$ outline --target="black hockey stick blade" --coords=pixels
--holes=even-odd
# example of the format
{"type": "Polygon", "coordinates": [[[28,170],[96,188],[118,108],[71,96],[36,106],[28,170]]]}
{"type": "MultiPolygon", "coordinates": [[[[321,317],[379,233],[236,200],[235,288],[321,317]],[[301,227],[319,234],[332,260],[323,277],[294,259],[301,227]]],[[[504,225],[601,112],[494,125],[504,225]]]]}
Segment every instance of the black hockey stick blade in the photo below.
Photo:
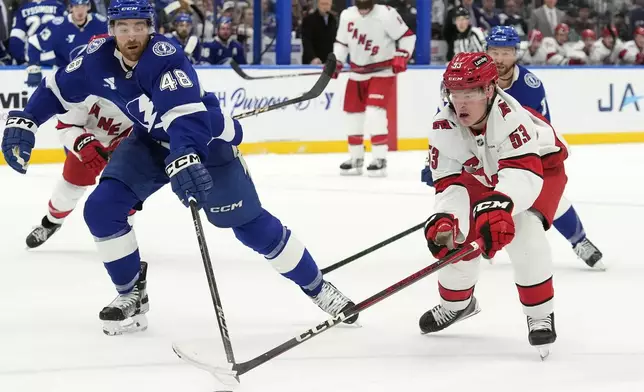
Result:
{"type": "Polygon", "coordinates": [[[483,239],[479,239],[451,252],[445,257],[435,262],[415,273],[364,300],[347,311],[327,320],[297,336],[250,360],[233,365],[232,370],[238,377],[276,357],[286,352],[341,323],[348,318],[365,310],[407,287],[434,273],[448,265],[462,260],[464,258],[475,253],[479,253],[483,248],[483,239]]]}
{"type": "Polygon", "coordinates": [[[242,69],[240,65],[233,60],[231,60],[230,64],[233,70],[241,77],[246,80],[253,80],[274,79],[289,78],[294,77],[307,76],[311,76],[320,75],[320,72],[308,72],[288,74],[271,75],[261,76],[254,77],[249,75],[242,69]]]}
{"type": "Polygon", "coordinates": [[[334,55],[330,53],[325,64],[323,73],[320,76],[313,87],[307,92],[300,96],[260,108],[233,116],[232,118],[237,120],[253,116],[301,102],[307,101],[317,97],[322,94],[322,93],[328,84],[335,69],[336,60],[334,55]]]}
{"type": "MultiPolygon", "coordinates": [[[[231,369],[235,364],[235,359],[221,300],[218,290],[208,249],[199,212],[198,203],[194,197],[189,196],[188,199],[197,238],[212,300],[218,323],[219,330],[229,366],[231,369]]],[[[214,370],[214,372],[221,375],[220,380],[228,385],[234,385],[235,380],[239,384],[239,380],[237,375],[224,368],[214,370]]],[[[198,366],[198,363],[190,359],[190,356],[182,352],[180,347],[173,347],[173,349],[180,358],[193,365],[198,366]]]]}
{"type": "Polygon", "coordinates": [[[321,270],[322,274],[324,275],[367,255],[402,238],[424,227],[425,221],[418,224],[385,240],[359,252],[349,257],[335,263],[322,269],[321,270]]]}

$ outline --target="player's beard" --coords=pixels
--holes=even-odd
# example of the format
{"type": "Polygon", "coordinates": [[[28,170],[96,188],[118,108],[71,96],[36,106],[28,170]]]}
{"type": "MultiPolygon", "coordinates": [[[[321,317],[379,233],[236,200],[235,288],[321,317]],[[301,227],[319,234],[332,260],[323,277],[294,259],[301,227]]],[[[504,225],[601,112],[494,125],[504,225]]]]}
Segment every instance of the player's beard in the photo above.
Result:
{"type": "Polygon", "coordinates": [[[498,75],[499,73],[499,78],[503,80],[507,80],[511,78],[512,77],[512,73],[514,66],[507,66],[504,64],[496,64],[498,75]]]}
{"type": "Polygon", "coordinates": [[[140,58],[145,47],[147,42],[133,41],[128,41],[119,49],[122,54],[124,58],[132,62],[137,62],[140,58]]]}

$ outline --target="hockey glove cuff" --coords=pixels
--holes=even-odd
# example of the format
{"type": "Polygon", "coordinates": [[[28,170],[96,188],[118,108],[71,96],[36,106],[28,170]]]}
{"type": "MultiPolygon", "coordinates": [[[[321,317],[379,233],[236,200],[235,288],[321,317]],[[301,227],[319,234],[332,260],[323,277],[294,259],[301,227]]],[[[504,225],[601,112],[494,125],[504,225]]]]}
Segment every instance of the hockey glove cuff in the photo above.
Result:
{"type": "Polygon", "coordinates": [[[408,52],[403,50],[399,50],[395,52],[391,65],[393,73],[395,74],[406,71],[408,62],[410,56],[408,52]]]}
{"type": "Polygon", "coordinates": [[[339,61],[337,61],[336,64],[336,68],[332,76],[333,79],[337,79],[343,68],[343,63],[339,61]]]}
{"type": "Polygon", "coordinates": [[[25,83],[30,87],[38,87],[38,86],[42,80],[42,71],[40,66],[36,65],[31,65],[26,68],[27,75],[27,79],[25,83]]]}
{"type": "Polygon", "coordinates": [[[494,257],[495,253],[511,242],[515,234],[515,227],[512,215],[514,204],[511,198],[500,192],[493,191],[483,195],[483,198],[474,205],[473,211],[473,215],[475,223],[475,229],[478,236],[484,240],[484,253],[490,258],[494,257]]]}
{"type": "Polygon", "coordinates": [[[108,154],[102,144],[97,140],[93,134],[85,133],[76,138],[73,148],[74,152],[79,156],[81,161],[87,170],[91,172],[94,176],[98,176],[104,169],[108,162],[108,154]]]}

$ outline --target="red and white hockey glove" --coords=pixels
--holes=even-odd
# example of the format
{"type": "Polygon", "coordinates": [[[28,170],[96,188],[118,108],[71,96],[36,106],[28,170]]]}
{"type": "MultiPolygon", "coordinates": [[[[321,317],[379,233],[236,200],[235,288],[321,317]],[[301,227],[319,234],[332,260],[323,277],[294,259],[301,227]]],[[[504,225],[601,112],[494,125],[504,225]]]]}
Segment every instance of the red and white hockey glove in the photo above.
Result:
{"type": "Polygon", "coordinates": [[[337,61],[336,64],[336,68],[332,76],[333,79],[337,79],[339,75],[343,68],[343,63],[339,61],[337,61]]]}
{"type": "Polygon", "coordinates": [[[474,205],[473,212],[476,233],[484,240],[484,252],[488,257],[492,258],[496,252],[500,250],[511,242],[515,234],[515,227],[512,215],[512,211],[514,207],[513,201],[506,195],[502,193],[493,191],[485,194],[483,198],[474,205]]]}
{"type": "Polygon", "coordinates": [[[435,258],[439,259],[445,257],[449,251],[455,248],[456,246],[455,240],[459,231],[458,226],[458,220],[452,214],[444,213],[435,213],[427,221],[425,225],[425,235],[429,249],[435,258]]]}
{"type": "Polygon", "coordinates": [[[407,51],[399,50],[395,52],[395,53],[391,63],[393,73],[395,74],[406,71],[408,62],[410,57],[409,53],[407,51]]]}
{"type": "Polygon", "coordinates": [[[95,137],[93,134],[85,133],[76,138],[74,145],[74,150],[80,157],[80,159],[86,169],[93,173],[96,177],[99,175],[108,163],[108,153],[99,141],[95,137]]]}

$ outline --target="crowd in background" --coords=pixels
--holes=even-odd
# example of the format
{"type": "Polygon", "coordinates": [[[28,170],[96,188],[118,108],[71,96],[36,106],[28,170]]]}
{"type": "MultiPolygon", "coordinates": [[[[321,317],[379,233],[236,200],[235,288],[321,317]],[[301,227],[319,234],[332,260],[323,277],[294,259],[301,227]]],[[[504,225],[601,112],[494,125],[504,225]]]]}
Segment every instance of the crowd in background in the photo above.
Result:
{"type": "MultiPolygon", "coordinates": [[[[581,41],[584,30],[591,29],[599,39],[607,26],[614,26],[618,38],[625,42],[632,40],[637,27],[644,24],[644,0],[430,0],[432,4],[432,40],[437,42],[444,41],[448,47],[446,60],[450,59],[454,51],[454,42],[459,39],[459,31],[455,24],[458,14],[466,13],[470,28],[478,28],[484,33],[496,25],[513,25],[523,40],[528,40],[530,30],[538,29],[544,37],[553,37],[557,25],[564,23],[570,27],[568,42],[581,41]]],[[[157,10],[157,30],[162,33],[172,32],[175,27],[173,22],[178,14],[190,14],[193,20],[192,33],[205,42],[217,39],[218,27],[222,20],[228,20],[232,27],[232,35],[230,39],[239,41],[247,53],[254,33],[253,24],[253,1],[262,1],[262,36],[269,39],[269,45],[274,42],[277,22],[275,14],[275,0],[240,0],[234,1],[212,0],[152,0],[157,10]]],[[[324,61],[327,55],[332,49],[340,12],[346,7],[346,0],[292,0],[292,36],[294,40],[301,39],[302,64],[317,64],[324,61]]],[[[0,5],[0,46],[8,40],[11,33],[13,15],[24,3],[37,0],[1,0],[0,5]]],[[[377,0],[377,3],[386,4],[396,8],[412,31],[416,31],[416,2],[422,0],[377,0]]],[[[110,0],[90,0],[92,12],[105,15],[110,0]]]]}

